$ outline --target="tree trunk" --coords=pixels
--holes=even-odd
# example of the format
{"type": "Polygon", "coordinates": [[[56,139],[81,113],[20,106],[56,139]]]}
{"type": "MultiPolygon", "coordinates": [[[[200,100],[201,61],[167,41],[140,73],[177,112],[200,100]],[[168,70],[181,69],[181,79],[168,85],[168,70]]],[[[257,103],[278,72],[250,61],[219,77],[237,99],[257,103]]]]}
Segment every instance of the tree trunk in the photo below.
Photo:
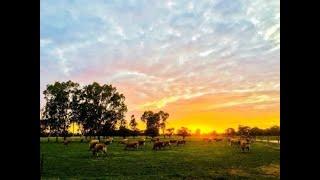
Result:
{"type": "Polygon", "coordinates": [[[74,135],[74,122],[73,124],[73,137],[74,135]]]}
{"type": "Polygon", "coordinates": [[[100,143],[100,136],[98,136],[98,139],[100,143]]]}

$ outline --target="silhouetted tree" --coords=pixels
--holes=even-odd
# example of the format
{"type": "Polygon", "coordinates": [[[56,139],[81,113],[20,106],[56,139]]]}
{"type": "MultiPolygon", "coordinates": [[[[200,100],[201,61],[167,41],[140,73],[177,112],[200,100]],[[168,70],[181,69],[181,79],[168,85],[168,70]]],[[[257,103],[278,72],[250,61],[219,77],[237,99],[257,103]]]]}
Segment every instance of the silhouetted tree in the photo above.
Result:
{"type": "Polygon", "coordinates": [[[79,98],[77,111],[79,119],[84,129],[86,134],[98,136],[98,139],[100,139],[100,135],[108,133],[107,131],[111,132],[115,129],[117,122],[124,118],[124,114],[127,110],[127,107],[124,102],[125,98],[124,95],[119,93],[116,88],[111,85],[101,85],[95,82],[86,86],[81,90],[79,98]]]}
{"type": "Polygon", "coordinates": [[[121,119],[123,120],[120,120],[120,124],[118,132],[118,135],[124,137],[122,138],[126,138],[128,136],[132,135],[132,131],[131,130],[127,128],[127,123],[125,119],[121,119]]]}
{"type": "Polygon", "coordinates": [[[196,136],[200,136],[201,132],[201,130],[200,129],[196,129],[195,134],[196,136]]]}
{"type": "Polygon", "coordinates": [[[129,124],[131,128],[132,132],[132,134],[134,137],[138,135],[139,134],[139,130],[137,128],[138,123],[137,122],[134,116],[135,115],[131,115],[131,119],[129,124]]]}
{"type": "Polygon", "coordinates": [[[143,115],[141,117],[142,122],[145,122],[146,124],[146,126],[145,135],[149,136],[154,137],[159,135],[159,128],[165,127],[166,120],[169,116],[169,114],[162,111],[160,111],[157,113],[155,113],[151,111],[145,111],[143,115]]]}
{"type": "Polygon", "coordinates": [[[264,135],[264,130],[257,127],[253,127],[255,128],[252,128],[249,130],[249,134],[252,136],[260,136],[264,135]]]}
{"type": "Polygon", "coordinates": [[[169,128],[165,131],[167,131],[167,135],[168,135],[170,139],[172,135],[173,135],[174,131],[174,129],[176,128],[169,128]]]}
{"type": "Polygon", "coordinates": [[[145,122],[146,124],[146,126],[145,135],[149,136],[154,137],[159,135],[159,124],[160,118],[158,114],[151,111],[145,111],[141,117],[142,122],[145,122]]]}
{"type": "MultiPolygon", "coordinates": [[[[45,96],[46,103],[44,109],[44,118],[48,123],[50,127],[50,130],[53,131],[56,136],[63,135],[64,139],[66,139],[67,133],[67,128],[68,130],[70,124],[70,120],[72,115],[71,110],[72,112],[71,100],[73,97],[74,93],[79,86],[80,85],[71,81],[66,81],[68,82],[56,82],[53,84],[47,85],[47,89],[43,92],[45,96]]],[[[58,140],[56,137],[56,141],[58,140]]]]}
{"type": "Polygon", "coordinates": [[[191,134],[191,132],[188,128],[184,127],[182,127],[179,129],[178,130],[177,136],[178,135],[183,137],[184,140],[186,136],[190,136],[191,134]]]}
{"type": "Polygon", "coordinates": [[[209,134],[212,136],[217,136],[217,132],[214,130],[209,134]]]}
{"type": "Polygon", "coordinates": [[[159,125],[162,131],[164,137],[165,139],[165,131],[167,120],[166,122],[167,118],[168,120],[169,114],[164,112],[165,111],[160,111],[158,112],[160,119],[159,125]]]}
{"type": "Polygon", "coordinates": [[[249,136],[250,131],[250,127],[249,126],[245,126],[239,125],[238,129],[238,133],[237,131],[238,135],[243,136],[249,136]]]}
{"type": "Polygon", "coordinates": [[[225,133],[227,136],[232,137],[232,136],[236,135],[236,133],[235,129],[231,128],[227,128],[225,131],[225,133]]]}
{"type": "Polygon", "coordinates": [[[273,126],[267,129],[268,130],[270,135],[273,136],[280,136],[280,127],[278,126],[273,126]]]}
{"type": "Polygon", "coordinates": [[[47,135],[45,131],[47,130],[47,121],[45,120],[40,119],[40,137],[43,137],[47,135]]]}

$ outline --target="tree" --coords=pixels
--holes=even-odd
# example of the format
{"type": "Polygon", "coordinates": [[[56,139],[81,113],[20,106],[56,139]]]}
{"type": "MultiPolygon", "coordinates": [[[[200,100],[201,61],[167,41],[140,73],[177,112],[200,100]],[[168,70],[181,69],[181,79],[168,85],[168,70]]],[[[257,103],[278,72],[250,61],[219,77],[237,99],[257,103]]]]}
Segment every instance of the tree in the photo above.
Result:
{"type": "Polygon", "coordinates": [[[209,134],[212,136],[217,136],[217,132],[214,130],[209,134]]]}
{"type": "Polygon", "coordinates": [[[53,131],[54,135],[56,135],[56,142],[57,140],[57,136],[62,135],[63,135],[64,139],[66,139],[67,133],[67,128],[68,130],[70,124],[70,120],[72,115],[71,110],[72,112],[71,100],[73,97],[75,92],[79,85],[79,84],[75,83],[71,81],[66,81],[68,82],[56,82],[53,84],[49,84],[46,89],[43,93],[45,96],[46,103],[44,109],[43,116],[44,114],[44,119],[47,120],[49,127],[50,125],[50,130],[53,131]]]}
{"type": "Polygon", "coordinates": [[[165,111],[160,111],[158,112],[160,119],[159,125],[162,131],[162,133],[165,139],[165,131],[167,120],[166,122],[167,118],[168,120],[169,114],[164,112],[165,111]]]}
{"type": "Polygon", "coordinates": [[[131,119],[129,124],[131,128],[132,132],[132,134],[134,137],[138,135],[139,134],[139,130],[137,128],[138,123],[137,123],[135,118],[134,115],[131,115],[131,119]]]}
{"type": "Polygon", "coordinates": [[[198,130],[197,128],[194,134],[196,136],[200,136],[201,135],[201,131],[198,127],[198,130]]]}
{"type": "Polygon", "coordinates": [[[269,134],[272,136],[280,136],[280,127],[278,126],[273,126],[269,128],[268,127],[269,134]]]}
{"type": "Polygon", "coordinates": [[[159,124],[160,118],[158,114],[151,111],[145,111],[141,117],[142,122],[145,122],[146,124],[146,126],[145,135],[149,136],[154,137],[159,135],[159,124]]]}
{"type": "Polygon", "coordinates": [[[40,136],[42,137],[46,136],[46,132],[45,132],[47,129],[47,121],[45,120],[41,120],[40,118],[40,136]]]}
{"type": "Polygon", "coordinates": [[[237,131],[238,135],[243,136],[249,136],[250,128],[249,126],[245,126],[239,125],[238,129],[238,133],[237,131]]]}
{"type": "Polygon", "coordinates": [[[184,140],[186,136],[190,136],[191,134],[191,132],[188,128],[184,127],[182,127],[179,129],[178,130],[177,136],[178,135],[183,137],[184,140]]]}
{"type": "Polygon", "coordinates": [[[138,123],[137,123],[135,118],[134,115],[131,115],[131,119],[129,124],[130,126],[133,131],[137,130],[137,127],[138,123]]]}
{"type": "Polygon", "coordinates": [[[148,136],[154,137],[159,135],[159,128],[160,128],[164,131],[165,126],[167,118],[169,117],[169,114],[162,111],[160,111],[157,113],[155,113],[151,111],[145,111],[141,117],[142,122],[145,122],[147,127],[146,126],[145,134],[148,136]]]}
{"type": "Polygon", "coordinates": [[[124,114],[127,110],[127,107],[124,102],[125,96],[119,93],[116,88],[111,85],[101,85],[95,82],[91,84],[84,87],[80,93],[77,108],[77,116],[82,125],[84,129],[86,134],[98,136],[98,140],[102,134],[106,134],[110,133],[114,131],[117,123],[123,119],[124,119],[124,114]]]}
{"type": "Polygon", "coordinates": [[[263,129],[257,128],[259,127],[253,127],[255,128],[251,128],[249,132],[250,135],[255,136],[262,136],[264,133],[263,129]]]}
{"type": "Polygon", "coordinates": [[[174,131],[174,129],[176,128],[168,128],[167,130],[166,128],[167,134],[169,137],[170,139],[172,135],[173,135],[174,131]]]}
{"type": "Polygon", "coordinates": [[[267,140],[269,143],[270,136],[277,136],[278,144],[280,140],[280,127],[278,126],[273,126],[269,128],[268,127],[265,131],[265,135],[267,136],[267,140]]]}
{"type": "Polygon", "coordinates": [[[127,128],[127,123],[125,119],[121,119],[123,120],[120,120],[120,127],[119,125],[118,135],[123,136],[121,137],[125,138],[133,133],[130,131],[131,130],[127,128]]]}
{"type": "Polygon", "coordinates": [[[225,131],[225,134],[230,137],[231,135],[231,137],[235,135],[236,133],[235,129],[231,128],[227,128],[225,131]]]}

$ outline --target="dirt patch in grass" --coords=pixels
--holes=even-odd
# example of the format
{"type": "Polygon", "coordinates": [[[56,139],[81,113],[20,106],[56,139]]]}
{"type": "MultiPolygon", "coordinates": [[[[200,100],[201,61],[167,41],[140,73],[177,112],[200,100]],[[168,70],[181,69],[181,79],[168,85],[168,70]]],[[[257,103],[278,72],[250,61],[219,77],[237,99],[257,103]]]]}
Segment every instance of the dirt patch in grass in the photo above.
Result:
{"type": "Polygon", "coordinates": [[[245,171],[241,169],[231,168],[233,169],[228,169],[228,174],[232,176],[238,176],[247,177],[251,175],[245,171]]]}
{"type": "Polygon", "coordinates": [[[278,164],[271,164],[267,165],[258,167],[258,171],[260,171],[260,173],[266,175],[270,176],[274,176],[279,177],[280,175],[280,165],[278,164]]]}

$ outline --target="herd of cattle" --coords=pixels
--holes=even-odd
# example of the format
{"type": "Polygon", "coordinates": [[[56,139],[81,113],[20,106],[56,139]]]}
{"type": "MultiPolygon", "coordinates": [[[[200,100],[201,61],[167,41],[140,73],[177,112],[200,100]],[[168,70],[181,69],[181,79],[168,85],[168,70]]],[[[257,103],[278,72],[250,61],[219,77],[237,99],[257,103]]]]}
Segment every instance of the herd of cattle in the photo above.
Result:
{"type": "MultiPolygon", "coordinates": [[[[169,148],[173,145],[180,146],[178,145],[183,145],[187,142],[184,140],[176,140],[160,141],[160,139],[158,138],[153,138],[148,141],[144,138],[138,140],[137,141],[131,142],[127,139],[123,139],[119,141],[118,140],[118,144],[123,144],[125,150],[132,149],[138,149],[144,147],[145,147],[146,143],[147,142],[153,143],[153,150],[160,150],[168,147],[169,148]]],[[[106,154],[107,152],[107,146],[114,142],[112,137],[110,137],[105,140],[101,141],[97,140],[91,140],[89,143],[89,151],[92,151],[93,155],[98,155],[99,152],[106,154]]]]}
{"type": "MultiPolygon", "coordinates": [[[[181,145],[185,145],[186,143],[185,139],[179,140],[172,140],[162,141],[161,142],[159,138],[153,138],[148,141],[147,142],[145,138],[141,138],[141,139],[131,142],[127,139],[123,139],[119,141],[118,142],[117,140],[118,144],[123,144],[125,150],[132,149],[138,149],[146,146],[146,142],[153,143],[153,150],[159,150],[172,147],[174,145],[178,146],[181,145]]],[[[100,140],[91,140],[89,143],[89,151],[91,151],[92,152],[94,156],[99,154],[98,153],[106,154],[107,152],[107,148],[110,144],[114,142],[112,137],[108,137],[107,139],[99,141],[100,140]]],[[[233,147],[240,147],[242,151],[250,151],[250,145],[254,142],[253,138],[247,137],[234,137],[232,138],[228,137],[226,138],[225,138],[229,145],[233,147]]],[[[217,142],[222,141],[225,139],[221,138],[204,138],[203,140],[206,142],[217,142]]],[[[64,140],[62,144],[67,145],[71,142],[68,140],[64,140]]]]}

